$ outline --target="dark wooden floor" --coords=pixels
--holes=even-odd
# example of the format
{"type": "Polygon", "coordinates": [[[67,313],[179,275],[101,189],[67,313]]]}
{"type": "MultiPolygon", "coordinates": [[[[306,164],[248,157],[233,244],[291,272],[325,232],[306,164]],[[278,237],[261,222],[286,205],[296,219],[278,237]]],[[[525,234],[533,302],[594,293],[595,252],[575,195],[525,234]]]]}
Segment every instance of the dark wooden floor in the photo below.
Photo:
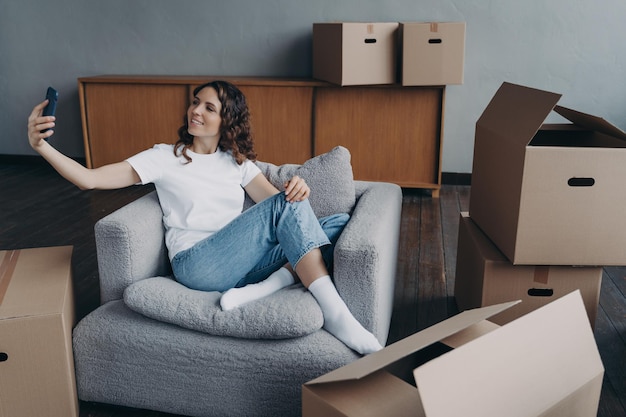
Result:
{"type": "MultiPolygon", "coordinates": [[[[65,181],[46,165],[33,160],[25,163],[8,158],[0,158],[0,249],[5,249],[65,245],[74,245],[73,265],[77,298],[77,314],[79,319],[98,306],[99,292],[93,225],[99,219],[118,208],[151,191],[151,187],[136,187],[115,191],[81,191],[65,181]]],[[[442,320],[457,312],[453,296],[456,255],[456,243],[459,211],[468,210],[470,186],[447,185],[442,188],[440,199],[432,199],[429,193],[406,189],[403,203],[402,230],[394,313],[388,343],[393,342],[442,320]]],[[[595,335],[606,370],[598,417],[626,417],[626,268],[605,268],[595,335]]],[[[167,414],[143,410],[134,410],[106,405],[81,402],[81,417],[163,417],[167,414]]]]}

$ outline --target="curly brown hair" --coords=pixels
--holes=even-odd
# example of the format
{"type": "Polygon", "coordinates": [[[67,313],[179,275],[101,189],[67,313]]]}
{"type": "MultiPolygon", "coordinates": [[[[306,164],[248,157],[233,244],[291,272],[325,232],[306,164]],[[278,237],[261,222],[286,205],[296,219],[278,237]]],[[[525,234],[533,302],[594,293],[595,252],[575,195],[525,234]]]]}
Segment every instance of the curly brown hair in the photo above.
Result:
{"type": "MultiPolygon", "coordinates": [[[[240,165],[246,160],[255,161],[257,156],[255,151],[251,129],[250,114],[245,96],[236,86],[229,82],[220,80],[216,80],[201,85],[194,89],[193,94],[194,98],[203,89],[209,87],[215,90],[222,106],[220,116],[221,116],[220,137],[218,148],[222,151],[226,152],[230,151],[236,162],[240,165]]],[[[187,154],[187,150],[192,146],[194,137],[188,133],[188,123],[187,114],[184,115],[184,124],[178,130],[178,140],[173,148],[176,156],[182,155],[189,164],[193,159],[187,154]]]]}

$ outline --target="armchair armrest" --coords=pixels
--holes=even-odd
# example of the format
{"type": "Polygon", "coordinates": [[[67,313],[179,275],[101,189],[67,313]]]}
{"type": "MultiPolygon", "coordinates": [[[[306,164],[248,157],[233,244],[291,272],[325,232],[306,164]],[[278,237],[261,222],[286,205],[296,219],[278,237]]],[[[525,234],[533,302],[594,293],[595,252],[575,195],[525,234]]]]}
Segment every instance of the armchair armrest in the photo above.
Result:
{"type": "Polygon", "coordinates": [[[156,192],[152,192],[119,209],[98,221],[95,226],[95,233],[100,285],[100,296],[102,304],[115,299],[121,299],[125,288],[136,281],[155,276],[171,274],[171,269],[164,240],[164,229],[162,225],[162,213],[156,192]]]}
{"type": "Polygon", "coordinates": [[[357,201],[351,217],[335,247],[334,260],[334,279],[337,289],[355,317],[384,344],[387,339],[393,306],[402,206],[402,191],[398,185],[389,183],[356,181],[357,201]]]}

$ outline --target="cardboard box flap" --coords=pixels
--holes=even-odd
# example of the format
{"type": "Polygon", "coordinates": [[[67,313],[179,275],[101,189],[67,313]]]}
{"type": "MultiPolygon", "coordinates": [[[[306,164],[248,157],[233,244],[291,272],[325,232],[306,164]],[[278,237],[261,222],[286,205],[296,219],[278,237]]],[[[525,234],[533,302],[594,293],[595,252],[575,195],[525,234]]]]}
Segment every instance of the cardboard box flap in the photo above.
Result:
{"type": "Polygon", "coordinates": [[[441,322],[386,347],[382,350],[371,354],[308,382],[307,385],[320,384],[324,383],[360,379],[376,371],[384,368],[409,355],[459,332],[469,327],[501,312],[520,302],[519,300],[485,307],[467,310],[441,322]]]}
{"type": "Polygon", "coordinates": [[[501,138],[510,140],[520,146],[526,146],[535,135],[560,98],[562,94],[553,93],[514,84],[504,82],[498,90],[486,108],[477,122],[477,128],[485,129],[495,133],[501,138]]]}
{"type": "MultiPolygon", "coordinates": [[[[580,291],[575,291],[500,328],[426,363],[413,371],[426,416],[433,417],[468,415],[479,415],[484,417],[558,415],[550,411],[562,408],[562,403],[577,400],[570,395],[574,392],[587,393],[589,398],[599,398],[604,369],[586,313],[580,291]]],[[[593,410],[597,405],[592,401],[586,406],[593,410]]],[[[583,413],[575,415],[590,415],[583,413]]]]}
{"type": "Polygon", "coordinates": [[[624,140],[626,140],[626,133],[602,118],[577,111],[557,105],[554,109],[554,111],[567,119],[576,125],[586,129],[596,131],[624,140]]]}

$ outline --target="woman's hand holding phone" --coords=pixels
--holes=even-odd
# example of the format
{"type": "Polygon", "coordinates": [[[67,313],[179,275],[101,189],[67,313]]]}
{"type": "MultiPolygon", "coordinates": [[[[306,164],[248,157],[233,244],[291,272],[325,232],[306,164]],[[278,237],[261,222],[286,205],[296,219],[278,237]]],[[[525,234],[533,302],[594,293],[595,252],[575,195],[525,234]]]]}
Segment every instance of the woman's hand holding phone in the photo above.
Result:
{"type": "Polygon", "coordinates": [[[58,98],[58,93],[54,88],[49,87],[46,95],[46,99],[34,107],[28,120],[28,133],[29,141],[32,147],[39,146],[41,139],[47,140],[55,133],[52,129],[55,125],[55,119],[56,106],[58,98]]]}

